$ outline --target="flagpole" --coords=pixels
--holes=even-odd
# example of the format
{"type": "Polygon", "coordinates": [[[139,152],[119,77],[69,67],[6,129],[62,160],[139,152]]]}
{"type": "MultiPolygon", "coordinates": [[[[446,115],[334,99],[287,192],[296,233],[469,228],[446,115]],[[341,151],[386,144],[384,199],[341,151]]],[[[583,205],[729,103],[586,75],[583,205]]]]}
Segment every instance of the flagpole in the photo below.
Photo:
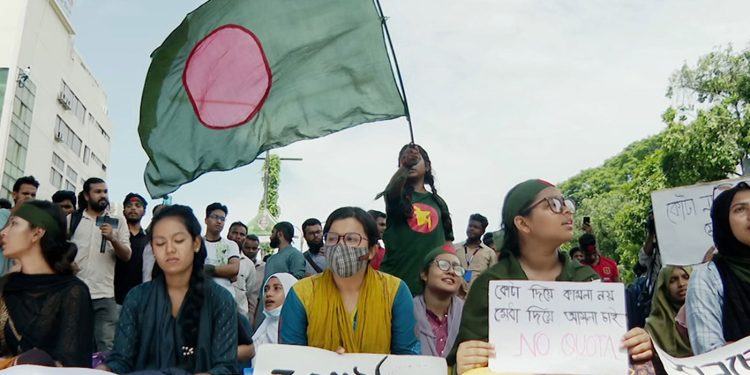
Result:
{"type": "Polygon", "coordinates": [[[405,112],[405,117],[406,117],[409,129],[411,144],[414,144],[414,136],[413,127],[410,114],[405,87],[393,44],[382,8],[380,0],[374,0],[381,19],[381,23],[390,49],[397,76],[403,97],[405,112]]]}

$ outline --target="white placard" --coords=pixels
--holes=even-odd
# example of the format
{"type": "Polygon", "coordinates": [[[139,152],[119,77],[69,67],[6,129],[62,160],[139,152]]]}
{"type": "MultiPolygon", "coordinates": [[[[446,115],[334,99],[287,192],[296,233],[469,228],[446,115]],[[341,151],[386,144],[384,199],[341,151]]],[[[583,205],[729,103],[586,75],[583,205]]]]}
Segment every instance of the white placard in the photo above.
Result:
{"type": "Polygon", "coordinates": [[[741,181],[750,181],[750,179],[740,179],[724,180],[657,191],[651,194],[653,209],[662,264],[667,265],[691,265],[701,263],[705,255],[713,245],[710,211],[715,197],[722,191],[735,185],[741,181]]]}
{"type": "Polygon", "coordinates": [[[623,283],[583,282],[495,281],[491,281],[489,288],[489,341],[495,345],[496,357],[489,360],[490,370],[497,372],[559,374],[604,374],[615,375],[628,373],[628,354],[621,347],[621,341],[627,330],[627,323],[623,283]]]}
{"type": "Polygon", "coordinates": [[[306,375],[313,374],[341,374],[396,375],[447,374],[447,365],[445,359],[439,357],[421,356],[411,356],[376,354],[346,354],[340,355],[333,352],[317,348],[301,346],[267,344],[259,347],[254,370],[254,374],[306,375]]]}
{"type": "Polygon", "coordinates": [[[743,375],[750,374],[750,336],[741,340],[706,353],[696,356],[684,358],[675,358],[669,355],[660,348],[654,344],[658,353],[659,358],[668,374],[673,375],[743,375]]]}
{"type": "Polygon", "coordinates": [[[110,372],[85,368],[65,368],[47,367],[28,365],[19,365],[0,371],[0,375],[111,375],[110,372]]]}

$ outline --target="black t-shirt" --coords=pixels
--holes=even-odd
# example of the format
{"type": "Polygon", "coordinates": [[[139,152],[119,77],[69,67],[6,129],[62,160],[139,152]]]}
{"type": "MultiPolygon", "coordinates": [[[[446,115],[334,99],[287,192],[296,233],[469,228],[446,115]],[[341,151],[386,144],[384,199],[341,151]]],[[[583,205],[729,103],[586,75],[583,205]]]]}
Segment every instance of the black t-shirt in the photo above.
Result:
{"type": "Polygon", "coordinates": [[[114,289],[115,287],[115,299],[118,305],[122,305],[127,294],[132,288],[143,282],[142,270],[143,266],[143,252],[148,240],[145,233],[142,229],[137,235],[130,235],[130,244],[132,252],[130,260],[126,262],[117,258],[115,268],[114,289]]]}

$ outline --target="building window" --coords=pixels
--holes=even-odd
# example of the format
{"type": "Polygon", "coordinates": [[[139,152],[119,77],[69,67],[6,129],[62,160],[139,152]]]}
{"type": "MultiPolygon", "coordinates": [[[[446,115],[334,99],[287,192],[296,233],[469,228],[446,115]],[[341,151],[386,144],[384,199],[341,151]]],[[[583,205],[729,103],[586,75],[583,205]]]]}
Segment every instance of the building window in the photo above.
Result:
{"type": "Polygon", "coordinates": [[[106,165],[104,165],[103,161],[100,159],[92,152],[91,155],[91,159],[94,163],[94,164],[98,166],[104,171],[106,171],[106,165]]]}
{"type": "Polygon", "coordinates": [[[76,187],[75,186],[71,181],[67,180],[66,179],[65,186],[65,190],[71,191],[74,192],[76,191],[76,187]]]}
{"type": "MultiPolygon", "coordinates": [[[[2,176],[2,186],[0,190],[3,197],[7,197],[10,195],[14,181],[24,175],[25,163],[28,151],[29,137],[31,130],[31,123],[35,99],[36,86],[32,80],[28,78],[23,86],[16,89],[13,101],[8,137],[1,141],[6,142],[6,151],[2,176]]],[[[8,77],[8,69],[0,69],[0,76],[8,77]]],[[[0,96],[0,101],[4,96],[4,92],[0,96]]],[[[5,87],[3,86],[1,91],[5,91],[5,87]]],[[[6,79],[2,78],[3,85],[6,79]]]]}
{"type": "Polygon", "coordinates": [[[56,168],[51,168],[50,175],[50,184],[59,190],[62,186],[62,182],[63,178],[62,174],[55,169],[56,168]]]}
{"type": "Polygon", "coordinates": [[[107,141],[108,142],[110,141],[110,137],[108,134],[101,125],[97,121],[97,125],[103,136],[107,141]]]}
{"type": "Polygon", "coordinates": [[[66,170],[66,177],[71,180],[75,182],[78,176],[78,175],[69,164],[66,170]]]}
{"type": "Polygon", "coordinates": [[[90,148],[87,146],[85,146],[84,149],[83,160],[84,164],[88,165],[89,163],[91,152],[90,148]]]}
{"type": "Polygon", "coordinates": [[[81,124],[85,124],[84,121],[86,118],[86,109],[82,102],[78,98],[73,92],[67,84],[63,80],[61,92],[58,100],[64,108],[71,111],[79,120],[81,124]]]}
{"type": "Polygon", "coordinates": [[[54,166],[60,171],[64,170],[65,165],[64,160],[55,153],[53,151],[52,164],[54,166]]]}
{"type": "Polygon", "coordinates": [[[83,145],[81,138],[58,116],[56,121],[55,130],[55,140],[62,143],[66,144],[70,150],[74,152],[78,156],[80,156],[83,145]]]}

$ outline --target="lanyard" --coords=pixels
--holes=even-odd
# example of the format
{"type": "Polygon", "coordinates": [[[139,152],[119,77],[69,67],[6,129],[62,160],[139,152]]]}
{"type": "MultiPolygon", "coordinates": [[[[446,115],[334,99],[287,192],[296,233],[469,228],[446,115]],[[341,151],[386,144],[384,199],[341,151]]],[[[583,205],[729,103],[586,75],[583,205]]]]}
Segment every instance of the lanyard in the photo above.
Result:
{"type": "Polygon", "coordinates": [[[467,264],[467,268],[470,267],[473,260],[479,249],[481,249],[481,246],[474,250],[473,254],[470,256],[469,257],[467,245],[465,243],[464,247],[465,253],[465,257],[467,264]]]}

